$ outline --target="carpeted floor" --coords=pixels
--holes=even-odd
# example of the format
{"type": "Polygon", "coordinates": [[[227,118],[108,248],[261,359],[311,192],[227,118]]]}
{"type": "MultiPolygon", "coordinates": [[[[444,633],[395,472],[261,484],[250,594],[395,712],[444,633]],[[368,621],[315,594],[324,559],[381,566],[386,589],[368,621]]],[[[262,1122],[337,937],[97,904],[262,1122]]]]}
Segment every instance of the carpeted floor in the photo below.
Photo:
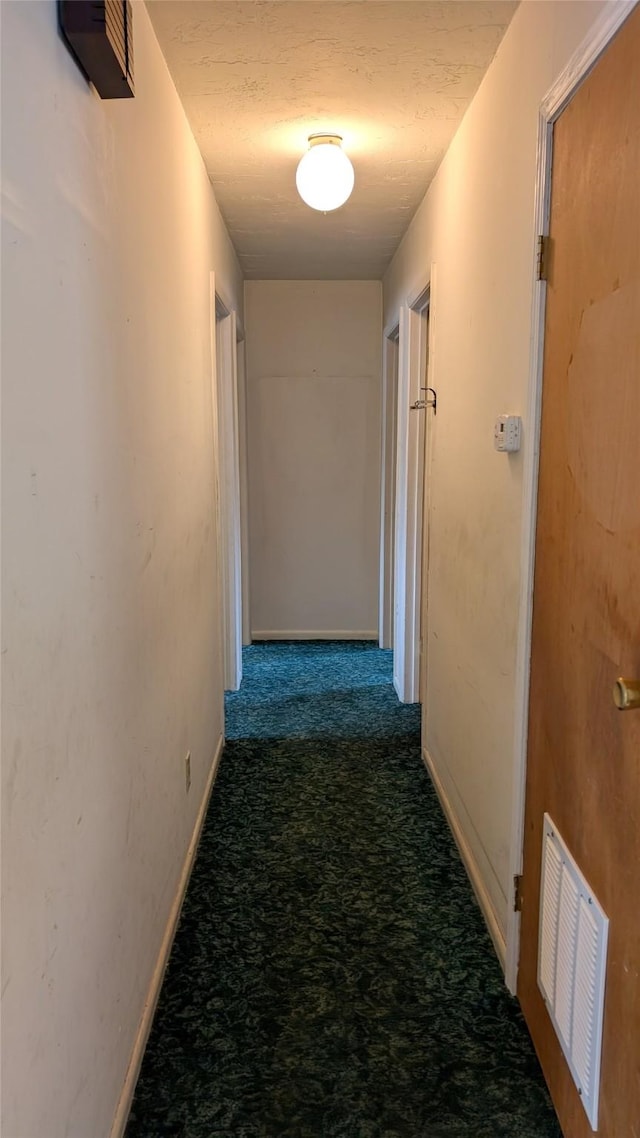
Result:
{"type": "Polygon", "coordinates": [[[242,691],[227,698],[227,742],[134,1101],[125,1138],[559,1138],[560,1132],[517,1004],[508,994],[480,914],[419,754],[419,707],[399,705],[391,684],[391,655],[363,642],[257,644],[246,650],[242,691]]]}

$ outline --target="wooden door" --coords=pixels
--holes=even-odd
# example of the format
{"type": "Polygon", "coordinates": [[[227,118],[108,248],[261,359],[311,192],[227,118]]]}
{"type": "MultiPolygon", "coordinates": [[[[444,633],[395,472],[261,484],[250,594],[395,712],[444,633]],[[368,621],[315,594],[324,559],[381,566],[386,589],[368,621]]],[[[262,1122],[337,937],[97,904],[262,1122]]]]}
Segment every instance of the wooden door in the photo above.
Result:
{"type": "Polygon", "coordinates": [[[550,236],[551,254],[547,299],[529,723],[521,946],[518,992],[566,1138],[584,1138],[592,1132],[537,986],[538,923],[543,813],[547,810],[610,919],[598,1133],[604,1138],[640,1138],[640,710],[618,712],[611,692],[616,676],[640,677],[640,11],[637,7],[559,119],[554,130],[550,236]]]}

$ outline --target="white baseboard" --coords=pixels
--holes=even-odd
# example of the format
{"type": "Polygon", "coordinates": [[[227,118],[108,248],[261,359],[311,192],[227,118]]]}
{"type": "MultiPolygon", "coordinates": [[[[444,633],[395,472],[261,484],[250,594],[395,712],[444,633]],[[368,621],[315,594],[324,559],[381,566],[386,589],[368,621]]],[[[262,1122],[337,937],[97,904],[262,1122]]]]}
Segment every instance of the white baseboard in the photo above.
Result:
{"type": "Polygon", "coordinates": [[[320,630],[252,630],[251,635],[253,641],[310,640],[378,640],[378,630],[332,630],[328,631],[320,630]]]}
{"type": "Polygon", "coordinates": [[[422,757],[441,804],[481,910],[504,974],[506,963],[506,941],[490,896],[484,884],[479,866],[467,841],[450,799],[436,770],[432,758],[426,748],[422,747],[422,757]]]}
{"type": "Polygon", "coordinates": [[[110,1138],[122,1138],[126,1125],[148,1038],[151,1028],[164,976],[195,857],[211,793],[217,772],[224,744],[224,737],[220,736],[207,781],[201,805],[197,816],[175,896],[171,908],[142,1012],[123,1086],[110,1132],[110,1138]]]}

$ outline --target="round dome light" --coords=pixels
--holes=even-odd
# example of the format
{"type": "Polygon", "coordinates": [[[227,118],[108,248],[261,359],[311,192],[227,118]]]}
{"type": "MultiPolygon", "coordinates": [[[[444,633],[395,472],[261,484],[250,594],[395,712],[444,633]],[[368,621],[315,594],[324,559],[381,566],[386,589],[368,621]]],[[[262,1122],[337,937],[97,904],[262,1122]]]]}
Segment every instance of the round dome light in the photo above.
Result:
{"type": "Polygon", "coordinates": [[[309,149],[299,162],[296,174],[296,183],[299,194],[305,203],[314,209],[325,212],[334,210],[343,204],[349,197],[354,187],[354,170],[351,162],[342,149],[340,136],[323,134],[309,136],[309,149]]]}

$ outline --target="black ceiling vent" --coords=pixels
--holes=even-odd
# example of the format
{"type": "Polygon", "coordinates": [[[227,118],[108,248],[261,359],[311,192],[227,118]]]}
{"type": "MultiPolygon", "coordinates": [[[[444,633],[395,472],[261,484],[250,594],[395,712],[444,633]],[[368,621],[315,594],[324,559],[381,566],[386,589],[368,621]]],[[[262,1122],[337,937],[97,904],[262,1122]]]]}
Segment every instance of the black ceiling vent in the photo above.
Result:
{"type": "Polygon", "coordinates": [[[60,30],[80,68],[87,79],[93,83],[99,95],[104,99],[127,98],[134,96],[132,6],[130,0],[58,0],[58,13],[60,30]]]}

